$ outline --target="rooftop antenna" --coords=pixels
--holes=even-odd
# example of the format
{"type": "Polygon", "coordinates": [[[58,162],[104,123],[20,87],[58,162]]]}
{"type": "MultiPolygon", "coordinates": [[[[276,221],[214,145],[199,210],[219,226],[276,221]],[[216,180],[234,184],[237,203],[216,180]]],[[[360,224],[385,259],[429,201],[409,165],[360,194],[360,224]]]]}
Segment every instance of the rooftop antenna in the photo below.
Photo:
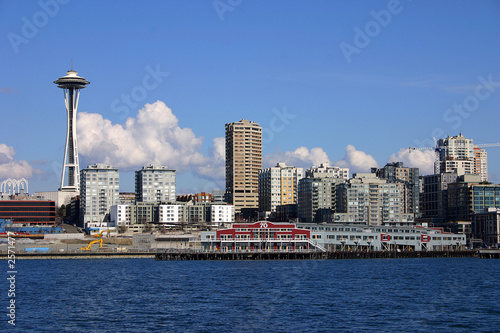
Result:
{"type": "Polygon", "coordinates": [[[71,71],[73,71],[73,59],[71,59],[71,71]]]}

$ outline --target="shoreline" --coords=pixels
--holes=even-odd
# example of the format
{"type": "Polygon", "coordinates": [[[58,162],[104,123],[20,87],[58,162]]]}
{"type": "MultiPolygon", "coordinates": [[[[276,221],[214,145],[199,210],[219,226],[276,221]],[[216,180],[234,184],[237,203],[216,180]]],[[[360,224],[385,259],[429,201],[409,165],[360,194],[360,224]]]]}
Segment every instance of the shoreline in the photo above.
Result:
{"type": "MultiPolygon", "coordinates": [[[[17,253],[15,258],[19,260],[67,260],[90,259],[154,259],[158,261],[202,260],[239,260],[330,260],[353,259],[388,259],[433,258],[458,258],[473,257],[481,259],[500,259],[500,250],[492,250],[482,249],[480,250],[448,251],[403,251],[399,252],[389,251],[372,251],[368,252],[354,251],[341,251],[321,252],[317,251],[307,252],[194,252],[184,251],[162,252],[125,252],[121,253],[113,252],[79,253],[17,253]]],[[[5,260],[9,259],[7,253],[1,253],[0,260],[5,260]]]]}
{"type": "Polygon", "coordinates": [[[440,258],[463,257],[478,257],[478,251],[468,250],[463,251],[403,251],[399,252],[391,251],[332,251],[321,252],[317,251],[305,252],[214,252],[173,252],[157,253],[154,259],[159,261],[186,260],[327,260],[350,259],[387,259],[410,258],[440,258]]]}
{"type": "MultiPolygon", "coordinates": [[[[15,260],[27,260],[31,259],[40,260],[49,260],[53,259],[58,260],[67,260],[90,259],[135,259],[139,258],[144,259],[154,259],[156,253],[150,252],[125,252],[121,253],[113,252],[87,253],[80,253],[15,253],[15,260]]],[[[9,259],[6,254],[2,253],[0,256],[0,260],[5,260],[9,259]]]]}

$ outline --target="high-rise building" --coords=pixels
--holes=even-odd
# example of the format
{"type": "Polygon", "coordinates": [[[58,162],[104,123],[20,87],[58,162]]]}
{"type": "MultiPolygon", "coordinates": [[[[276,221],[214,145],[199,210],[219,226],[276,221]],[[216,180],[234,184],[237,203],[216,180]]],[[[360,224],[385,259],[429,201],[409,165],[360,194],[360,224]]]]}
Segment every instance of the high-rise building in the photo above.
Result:
{"type": "Polygon", "coordinates": [[[419,201],[420,189],[419,168],[414,168],[404,167],[402,162],[394,162],[392,163],[388,163],[382,168],[372,168],[371,172],[375,174],[378,178],[386,180],[390,183],[394,183],[398,185],[400,193],[401,193],[404,213],[412,213],[418,216],[419,212],[419,201]]]}
{"type": "Polygon", "coordinates": [[[447,173],[452,172],[457,173],[458,176],[466,174],[470,174],[474,173],[474,145],[472,139],[467,139],[460,133],[459,135],[438,140],[437,143],[437,149],[439,153],[439,161],[436,161],[436,173],[447,173]]]}
{"type": "Polygon", "coordinates": [[[474,151],[474,168],[473,173],[479,175],[482,182],[487,182],[488,180],[488,170],[487,153],[485,149],[481,149],[475,146],[474,151]]]}
{"type": "Polygon", "coordinates": [[[337,211],[337,185],[345,182],[345,178],[334,177],[325,173],[317,174],[316,177],[309,177],[300,179],[298,189],[298,206],[297,211],[299,222],[324,222],[337,211]]]}
{"type": "Polygon", "coordinates": [[[276,163],[278,164],[274,167],[267,168],[259,171],[259,211],[265,211],[276,212],[276,207],[280,205],[296,204],[298,196],[298,186],[299,180],[303,178],[303,169],[292,166],[288,166],[284,163],[276,163]]]}
{"type": "Polygon", "coordinates": [[[234,205],[236,214],[240,214],[242,209],[258,209],[258,174],[262,167],[262,127],[257,123],[244,119],[238,122],[228,123],[225,126],[226,160],[226,201],[234,205]]]}
{"type": "Polygon", "coordinates": [[[84,89],[90,82],[83,78],[77,75],[78,73],[72,69],[68,71],[66,76],[60,78],[54,82],[60,88],[64,90],[64,96],[67,115],[67,131],[61,181],[60,191],[76,192],[73,194],[78,195],[80,183],[80,174],[78,154],[76,124],[76,117],[79,99],[80,89],[84,89]]]}
{"type": "Polygon", "coordinates": [[[471,225],[472,237],[476,239],[480,239],[484,245],[498,248],[500,245],[500,209],[492,207],[483,210],[483,211],[472,214],[472,220],[471,225]]]}
{"type": "Polygon", "coordinates": [[[135,182],[136,202],[158,202],[175,201],[176,191],[176,171],[169,169],[165,166],[155,165],[152,164],[142,167],[142,169],[135,172],[135,182]]]}
{"type": "Polygon", "coordinates": [[[422,177],[422,190],[420,204],[420,210],[422,219],[428,222],[442,222],[447,219],[448,196],[447,191],[449,184],[456,182],[458,177],[456,172],[449,172],[445,173],[442,173],[430,175],[426,175],[422,177]]]}
{"type": "Polygon", "coordinates": [[[377,178],[375,174],[371,173],[359,173],[347,182],[339,185],[337,190],[338,202],[337,210],[338,212],[347,214],[347,222],[351,222],[364,223],[370,225],[393,225],[410,224],[414,223],[414,214],[408,213],[404,213],[401,194],[398,185],[394,183],[390,183],[386,180],[377,178]]]}
{"type": "Polygon", "coordinates": [[[103,223],[110,220],[110,207],[119,203],[119,173],[117,168],[104,164],[89,165],[86,169],[82,169],[80,191],[81,191],[80,200],[80,222],[84,228],[99,227],[104,226],[103,223]]]}

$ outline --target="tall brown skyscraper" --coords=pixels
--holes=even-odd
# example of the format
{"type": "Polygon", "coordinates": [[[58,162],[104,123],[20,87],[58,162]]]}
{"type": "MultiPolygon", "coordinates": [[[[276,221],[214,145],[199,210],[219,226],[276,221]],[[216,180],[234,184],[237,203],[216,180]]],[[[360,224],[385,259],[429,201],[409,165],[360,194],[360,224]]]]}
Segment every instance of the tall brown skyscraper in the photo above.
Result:
{"type": "Polygon", "coordinates": [[[229,123],[225,125],[226,159],[226,201],[234,205],[236,214],[241,213],[241,208],[258,208],[258,176],[259,172],[262,168],[262,127],[257,123],[244,119],[238,122],[229,123]]]}

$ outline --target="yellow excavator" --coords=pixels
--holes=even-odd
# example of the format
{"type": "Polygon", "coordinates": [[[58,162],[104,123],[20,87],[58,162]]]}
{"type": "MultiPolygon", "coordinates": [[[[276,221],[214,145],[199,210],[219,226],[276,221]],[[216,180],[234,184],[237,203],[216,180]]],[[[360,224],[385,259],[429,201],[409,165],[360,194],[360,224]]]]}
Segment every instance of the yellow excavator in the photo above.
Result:
{"type": "Polygon", "coordinates": [[[93,241],[89,243],[87,247],[81,247],[81,250],[89,251],[91,250],[91,246],[96,243],[100,242],[100,247],[101,249],[103,245],[103,241],[102,236],[101,238],[93,241]]]}
{"type": "Polygon", "coordinates": [[[89,243],[87,247],[81,247],[81,250],[84,251],[90,251],[93,244],[100,242],[100,246],[98,247],[102,248],[103,244],[103,234],[106,232],[107,232],[107,236],[108,238],[110,233],[109,229],[106,231],[102,231],[98,234],[92,235],[94,237],[98,237],[100,238],[89,243]]]}
{"type": "Polygon", "coordinates": [[[93,235],[92,236],[94,237],[98,237],[102,238],[104,233],[107,232],[107,236],[109,239],[110,232],[109,228],[106,232],[106,230],[101,231],[101,233],[93,235]]]}

